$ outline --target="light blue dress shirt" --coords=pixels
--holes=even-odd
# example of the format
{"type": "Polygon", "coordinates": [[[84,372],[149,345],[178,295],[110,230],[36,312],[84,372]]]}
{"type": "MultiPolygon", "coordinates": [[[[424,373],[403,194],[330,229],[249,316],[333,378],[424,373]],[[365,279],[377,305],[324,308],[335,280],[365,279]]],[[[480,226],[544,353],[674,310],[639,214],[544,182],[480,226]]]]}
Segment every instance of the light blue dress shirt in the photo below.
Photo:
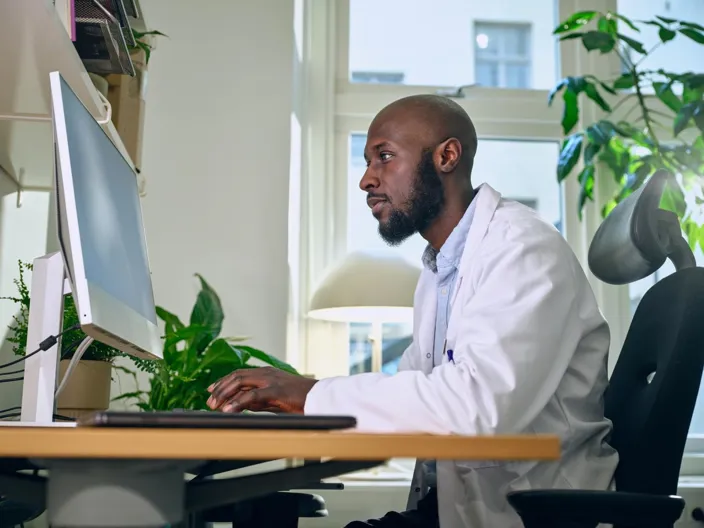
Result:
{"type": "MultiPolygon", "coordinates": [[[[422,258],[423,266],[435,274],[437,282],[437,307],[434,337],[433,360],[433,367],[441,365],[443,357],[448,324],[450,316],[450,297],[456,283],[460,263],[476,207],[476,200],[472,200],[462,218],[438,252],[428,244],[422,258]]],[[[432,487],[436,487],[436,461],[426,461],[424,467],[426,482],[432,487]]]]}

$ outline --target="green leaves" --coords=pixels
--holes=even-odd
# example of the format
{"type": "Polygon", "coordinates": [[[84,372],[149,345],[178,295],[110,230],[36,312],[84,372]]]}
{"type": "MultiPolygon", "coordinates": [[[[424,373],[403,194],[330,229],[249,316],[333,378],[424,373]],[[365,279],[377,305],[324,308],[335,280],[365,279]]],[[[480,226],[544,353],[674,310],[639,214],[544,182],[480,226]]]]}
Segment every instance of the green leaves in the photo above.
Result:
{"type": "Polygon", "coordinates": [[[246,352],[252,357],[266,364],[287,372],[294,374],[299,374],[292,366],[285,362],[260,350],[247,346],[237,345],[233,345],[233,348],[246,352]]]}
{"type": "Polygon", "coordinates": [[[642,43],[634,39],[620,33],[616,36],[622,41],[628,44],[632,49],[641,54],[645,55],[647,52],[644,47],[642,43]]]}
{"type": "Polygon", "coordinates": [[[164,361],[146,362],[135,360],[137,367],[152,374],[148,391],[137,391],[119,396],[118,399],[130,400],[142,410],[168,410],[176,408],[207,410],[208,387],[216,381],[236,370],[257,367],[248,363],[252,360],[298,375],[291,365],[256,348],[241,344],[246,338],[239,337],[218,337],[222,329],[224,316],[220,298],[204,278],[197,274],[201,287],[193,307],[188,325],[184,325],[176,315],[162,308],[157,308],[157,314],[164,323],[165,330],[164,343],[164,361]]]}
{"type": "MultiPolygon", "coordinates": [[[[648,70],[639,67],[650,52],[637,37],[642,23],[656,28],[660,42],[653,49],[682,37],[704,45],[704,25],[659,16],[637,23],[617,13],[590,11],[582,11],[571,16],[552,31],[562,41],[579,40],[587,51],[618,54],[620,61],[628,68],[618,78],[607,81],[591,75],[567,77],[559,82],[549,94],[548,105],[561,93],[563,103],[561,125],[565,137],[560,150],[556,171],[557,181],[562,182],[574,172],[579,183],[579,217],[586,202],[593,199],[597,178],[610,173],[618,187],[612,198],[603,208],[601,214],[608,214],[620,202],[641,186],[657,169],[665,169],[678,176],[678,182],[663,200],[663,206],[677,213],[684,227],[688,213],[683,190],[704,192],[704,110],[704,72],[670,72],[662,69],[648,70]],[[584,130],[576,129],[582,114],[581,103],[587,99],[606,114],[603,119],[584,125],[584,130]],[[662,133],[662,128],[671,115],[674,135],[679,143],[673,144],[671,136],[662,133]],[[617,122],[611,117],[620,107],[624,118],[617,122]],[[692,142],[691,132],[697,132],[697,138],[692,142]],[[607,94],[619,96],[618,100],[608,98],[607,94]],[[655,98],[650,94],[651,85],[655,98]],[[621,106],[629,102],[636,104],[621,106]]],[[[689,228],[689,234],[695,240],[704,239],[704,229],[689,228]]],[[[704,210],[704,197],[699,205],[704,210]]]]}
{"type": "Polygon", "coordinates": [[[676,112],[678,112],[682,106],[682,102],[675,94],[672,90],[672,82],[664,83],[666,82],[653,82],[653,87],[657,96],[663,103],[676,112]]]}
{"type": "Polygon", "coordinates": [[[568,77],[560,81],[549,94],[548,99],[548,105],[551,105],[556,95],[561,91],[563,92],[563,113],[561,123],[564,135],[570,133],[579,121],[579,106],[578,97],[582,92],[591,100],[601,107],[604,111],[608,112],[612,111],[610,105],[605,101],[600,92],[598,86],[602,86],[607,92],[613,92],[613,90],[601,81],[591,76],[584,76],[582,77],[568,77]]]}
{"type": "Polygon", "coordinates": [[[704,34],[701,30],[697,30],[690,27],[685,27],[678,30],[683,35],[700,44],[704,44],[704,34]]]}
{"type": "Polygon", "coordinates": [[[558,161],[557,172],[557,178],[558,182],[562,182],[570,173],[579,159],[581,152],[584,139],[583,134],[579,133],[569,137],[563,142],[558,161]]]}
{"type": "Polygon", "coordinates": [[[602,54],[607,53],[613,50],[616,43],[616,40],[612,34],[601,31],[588,31],[582,35],[582,42],[585,48],[589,51],[599,50],[602,54]]]}
{"type": "Polygon", "coordinates": [[[168,37],[168,35],[156,30],[142,32],[132,29],[132,32],[135,39],[135,46],[131,49],[141,49],[145,54],[145,63],[148,64],[150,60],[151,54],[153,47],[152,45],[144,40],[143,39],[148,36],[161,36],[168,37]]]}
{"type": "Polygon", "coordinates": [[[579,11],[581,12],[576,12],[554,29],[553,34],[560,34],[568,31],[572,31],[591,21],[598,13],[597,11],[579,11]]]}
{"type": "Polygon", "coordinates": [[[221,331],[224,315],[221,303],[219,297],[201,275],[196,274],[201,284],[201,290],[198,295],[190,317],[190,324],[200,326],[203,330],[194,342],[194,346],[201,353],[221,331]]]}
{"type": "Polygon", "coordinates": [[[675,136],[678,136],[689,124],[693,119],[695,124],[700,131],[704,132],[704,102],[700,101],[696,101],[682,106],[675,118],[673,130],[675,136]]]}
{"type": "Polygon", "coordinates": [[[617,79],[613,82],[613,88],[617,90],[624,90],[632,88],[636,85],[637,79],[633,74],[627,73],[622,75],[617,79]]]}
{"type": "Polygon", "coordinates": [[[582,218],[582,212],[587,200],[593,200],[594,178],[595,169],[593,165],[589,165],[584,168],[578,176],[578,180],[580,184],[580,192],[578,196],[578,216],[581,221],[582,218]]]}

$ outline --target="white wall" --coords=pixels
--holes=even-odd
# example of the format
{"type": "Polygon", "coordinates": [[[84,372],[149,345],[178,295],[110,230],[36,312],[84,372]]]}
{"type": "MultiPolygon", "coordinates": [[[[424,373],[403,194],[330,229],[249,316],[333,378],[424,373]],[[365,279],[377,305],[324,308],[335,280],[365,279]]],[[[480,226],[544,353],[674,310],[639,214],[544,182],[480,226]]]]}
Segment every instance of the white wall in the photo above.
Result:
{"type": "MultiPolygon", "coordinates": [[[[22,192],[22,206],[17,208],[17,195],[15,187],[0,173],[0,297],[9,296],[17,296],[17,289],[13,282],[18,275],[18,259],[27,262],[32,262],[34,258],[43,255],[46,250],[47,220],[48,213],[49,193],[43,192],[22,192]]],[[[0,365],[16,359],[12,349],[13,345],[5,340],[9,333],[8,327],[17,311],[17,305],[10,301],[0,299],[0,365]]],[[[0,410],[19,406],[21,401],[22,382],[0,383],[0,410]]],[[[20,363],[8,370],[21,370],[24,364],[20,363]]],[[[30,276],[25,275],[29,286],[30,276]]]]}
{"type": "Polygon", "coordinates": [[[143,200],[144,218],[157,303],[187,319],[198,289],[193,273],[200,272],[221,296],[226,316],[223,335],[252,335],[252,344],[278,356],[285,357],[289,278],[287,261],[288,233],[290,135],[293,89],[293,3],[274,0],[256,1],[211,0],[198,3],[188,0],[142,0],[142,4],[149,26],[166,33],[170,38],[160,38],[150,64],[146,105],[143,173],[147,181],[147,195],[143,200]]]}

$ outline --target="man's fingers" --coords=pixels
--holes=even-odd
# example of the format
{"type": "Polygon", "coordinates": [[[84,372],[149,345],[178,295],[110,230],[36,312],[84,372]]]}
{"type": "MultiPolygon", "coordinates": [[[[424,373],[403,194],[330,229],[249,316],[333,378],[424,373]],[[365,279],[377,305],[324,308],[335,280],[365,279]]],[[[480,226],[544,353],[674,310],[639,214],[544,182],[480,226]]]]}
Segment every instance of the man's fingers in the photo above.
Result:
{"type": "Polygon", "coordinates": [[[274,391],[268,388],[260,389],[254,388],[247,391],[242,391],[236,394],[227,401],[222,407],[222,411],[236,413],[244,410],[259,411],[271,409],[272,398],[274,391]]]}

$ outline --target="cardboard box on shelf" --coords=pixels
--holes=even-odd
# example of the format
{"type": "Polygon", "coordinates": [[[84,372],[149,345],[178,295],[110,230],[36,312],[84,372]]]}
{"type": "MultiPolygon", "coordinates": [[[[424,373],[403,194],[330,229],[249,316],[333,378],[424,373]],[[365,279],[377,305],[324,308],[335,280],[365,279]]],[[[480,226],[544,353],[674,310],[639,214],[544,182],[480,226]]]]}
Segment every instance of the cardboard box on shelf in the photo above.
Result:
{"type": "Polygon", "coordinates": [[[112,107],[112,120],[137,170],[141,171],[143,133],[147,72],[145,56],[144,51],[140,50],[130,54],[136,71],[135,77],[114,74],[106,76],[109,86],[107,98],[112,107]]]}

